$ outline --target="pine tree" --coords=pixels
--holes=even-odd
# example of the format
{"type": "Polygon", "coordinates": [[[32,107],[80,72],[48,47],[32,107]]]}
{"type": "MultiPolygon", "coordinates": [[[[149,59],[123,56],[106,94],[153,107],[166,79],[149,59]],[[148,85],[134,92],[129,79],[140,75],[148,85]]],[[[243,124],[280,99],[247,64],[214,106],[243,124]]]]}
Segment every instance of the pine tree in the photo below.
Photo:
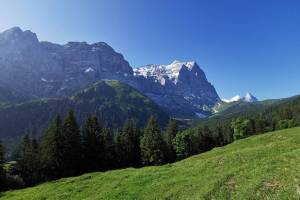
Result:
{"type": "Polygon", "coordinates": [[[30,138],[29,134],[26,134],[23,138],[18,148],[16,169],[17,171],[23,179],[26,185],[31,185],[35,184],[40,181],[39,174],[40,176],[39,152],[39,148],[37,143],[36,140],[30,138]]]}
{"type": "Polygon", "coordinates": [[[96,117],[89,117],[86,121],[83,128],[82,135],[82,145],[84,164],[84,169],[88,171],[95,171],[100,169],[103,156],[101,150],[100,141],[100,137],[102,130],[101,126],[99,125],[98,120],[96,117]]]}
{"type": "Polygon", "coordinates": [[[160,128],[156,121],[156,120],[152,115],[149,120],[144,130],[144,134],[141,140],[141,145],[140,143],[141,151],[141,157],[143,164],[148,165],[159,165],[164,163],[166,158],[165,152],[166,150],[166,146],[165,142],[162,137],[161,134],[160,128]]]}
{"type": "Polygon", "coordinates": [[[140,161],[141,156],[140,151],[140,139],[141,135],[140,130],[137,124],[134,120],[129,120],[124,123],[124,124],[122,128],[118,131],[118,134],[116,138],[116,143],[117,153],[119,160],[120,167],[137,167],[141,165],[141,159],[140,161]]]}
{"type": "Polygon", "coordinates": [[[103,128],[100,137],[100,143],[102,155],[103,155],[102,162],[101,166],[102,170],[106,170],[115,168],[116,166],[115,160],[116,160],[115,148],[113,134],[112,130],[108,128],[103,128]]]}
{"type": "Polygon", "coordinates": [[[42,170],[45,179],[57,179],[62,177],[63,175],[62,169],[63,161],[63,153],[62,151],[64,146],[63,145],[64,139],[62,133],[62,122],[60,117],[58,114],[50,125],[45,135],[42,140],[41,154],[42,170]]]}
{"type": "Polygon", "coordinates": [[[169,163],[170,162],[174,162],[176,159],[176,152],[173,144],[173,140],[174,140],[177,134],[178,130],[178,128],[177,123],[175,119],[170,119],[167,125],[166,130],[166,140],[168,148],[168,155],[167,155],[169,163]]]}
{"type": "Polygon", "coordinates": [[[222,127],[218,125],[214,131],[215,141],[215,145],[218,146],[224,146],[225,142],[224,136],[224,132],[222,127]]]}
{"type": "Polygon", "coordinates": [[[64,121],[62,130],[63,138],[63,174],[65,176],[71,176],[78,175],[81,171],[82,173],[82,167],[81,163],[82,159],[81,143],[81,139],[80,130],[76,120],[75,115],[73,111],[70,111],[64,121]]]}

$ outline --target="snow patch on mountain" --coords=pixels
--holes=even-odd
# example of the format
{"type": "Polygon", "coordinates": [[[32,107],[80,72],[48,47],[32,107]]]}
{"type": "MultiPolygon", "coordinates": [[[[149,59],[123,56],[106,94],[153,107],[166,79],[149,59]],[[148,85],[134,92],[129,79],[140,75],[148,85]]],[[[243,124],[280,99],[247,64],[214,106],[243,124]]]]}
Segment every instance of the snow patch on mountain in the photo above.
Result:
{"type": "Polygon", "coordinates": [[[252,103],[250,102],[256,102],[259,100],[257,98],[250,93],[249,92],[247,93],[246,94],[243,99],[243,101],[248,102],[252,103]]]}
{"type": "Polygon", "coordinates": [[[90,67],[86,69],[85,72],[86,73],[92,72],[96,71],[92,68],[90,67]]]}
{"type": "Polygon", "coordinates": [[[248,91],[244,97],[242,97],[238,95],[237,95],[230,99],[222,99],[222,101],[226,103],[230,103],[240,101],[251,103],[253,102],[257,102],[259,100],[249,92],[248,91]]]}
{"type": "MultiPolygon", "coordinates": [[[[176,84],[178,82],[178,78],[182,69],[185,68],[190,71],[192,71],[194,67],[198,66],[197,65],[195,61],[181,62],[177,60],[176,60],[171,63],[172,64],[164,65],[158,65],[152,64],[137,68],[133,69],[134,73],[134,76],[142,76],[146,78],[152,77],[153,78],[157,79],[157,80],[161,85],[165,85],[166,83],[166,79],[168,79],[172,81],[172,82],[176,84]]],[[[199,76],[197,72],[195,72],[195,76],[199,76]]]]}

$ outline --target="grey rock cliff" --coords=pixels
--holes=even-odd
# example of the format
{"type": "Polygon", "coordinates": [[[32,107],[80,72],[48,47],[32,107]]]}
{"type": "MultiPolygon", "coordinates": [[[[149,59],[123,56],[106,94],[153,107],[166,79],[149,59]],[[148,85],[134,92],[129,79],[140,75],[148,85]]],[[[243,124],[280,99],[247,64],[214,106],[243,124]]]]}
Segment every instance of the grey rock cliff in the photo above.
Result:
{"type": "Polygon", "coordinates": [[[205,75],[196,62],[183,62],[175,61],[169,65],[150,65],[134,69],[129,64],[122,55],[116,52],[110,46],[103,42],[91,44],[84,42],[70,42],[64,45],[61,45],[48,42],[40,42],[35,34],[30,31],[24,31],[16,27],[0,33],[0,87],[10,90],[23,98],[30,99],[67,96],[100,80],[107,79],[115,79],[126,83],[134,87],[148,96],[172,115],[181,118],[203,117],[210,114],[210,110],[219,99],[214,87],[209,83],[205,75]]]}

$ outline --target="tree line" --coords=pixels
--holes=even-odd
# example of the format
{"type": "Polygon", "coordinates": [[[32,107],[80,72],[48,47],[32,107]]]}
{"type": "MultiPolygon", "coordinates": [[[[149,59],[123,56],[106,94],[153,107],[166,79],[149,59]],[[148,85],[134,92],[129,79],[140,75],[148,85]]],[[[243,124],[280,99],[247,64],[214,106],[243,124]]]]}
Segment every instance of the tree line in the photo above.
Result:
{"type": "Polygon", "coordinates": [[[207,120],[196,127],[179,132],[175,138],[174,142],[178,156],[187,157],[204,152],[218,146],[223,146],[237,140],[249,137],[250,136],[278,130],[300,126],[300,97],[296,97],[289,101],[286,101],[281,104],[268,107],[263,109],[261,108],[255,111],[251,110],[252,112],[242,113],[235,117],[227,120],[217,119],[207,120]]]}
{"type": "Polygon", "coordinates": [[[0,173],[1,189],[17,188],[31,186],[41,182],[58,179],[64,177],[76,176],[88,172],[103,171],[120,168],[133,167],[141,167],[147,165],[159,165],[170,162],[176,161],[176,153],[172,142],[176,136],[178,131],[176,120],[170,119],[164,132],[162,131],[155,118],[151,116],[143,130],[138,125],[137,121],[133,120],[127,120],[117,131],[104,126],[95,116],[88,117],[82,127],[77,124],[75,113],[71,110],[63,121],[59,115],[53,120],[41,138],[34,138],[30,133],[26,133],[17,148],[14,157],[15,162],[9,163],[5,163],[3,146],[0,142],[0,173]]]}

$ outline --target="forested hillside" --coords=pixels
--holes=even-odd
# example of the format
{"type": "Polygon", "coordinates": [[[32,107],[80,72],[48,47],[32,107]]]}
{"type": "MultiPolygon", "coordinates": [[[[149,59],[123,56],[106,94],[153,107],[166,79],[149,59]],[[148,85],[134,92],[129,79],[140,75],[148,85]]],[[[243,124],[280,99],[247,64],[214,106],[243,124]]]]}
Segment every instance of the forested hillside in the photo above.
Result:
{"type": "Polygon", "coordinates": [[[144,95],[131,87],[118,81],[101,81],[81,91],[68,98],[48,99],[37,100],[4,107],[0,109],[0,136],[13,138],[17,136],[22,136],[26,130],[36,135],[40,135],[46,128],[52,119],[58,114],[65,116],[69,110],[74,110],[80,126],[89,115],[97,116],[107,127],[114,128],[118,128],[128,119],[135,118],[141,126],[145,125],[149,117],[153,115],[158,118],[160,124],[164,125],[167,123],[169,116],[156,104],[144,95]]]}

